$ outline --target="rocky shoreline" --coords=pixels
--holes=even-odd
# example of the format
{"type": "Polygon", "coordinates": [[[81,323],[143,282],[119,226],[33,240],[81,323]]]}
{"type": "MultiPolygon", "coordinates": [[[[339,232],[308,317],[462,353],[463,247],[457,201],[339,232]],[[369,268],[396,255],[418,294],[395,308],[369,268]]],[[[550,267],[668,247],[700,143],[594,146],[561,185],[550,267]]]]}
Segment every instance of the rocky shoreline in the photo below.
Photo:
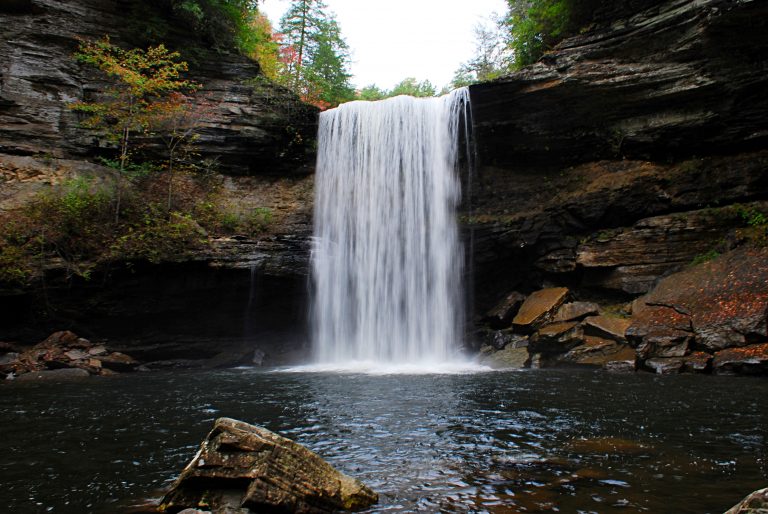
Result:
{"type": "Polygon", "coordinates": [[[482,361],[496,367],[561,367],[565,366],[600,367],[610,371],[632,372],[642,370],[658,373],[768,374],[768,247],[742,247],[708,262],[695,265],[661,279],[648,293],[628,303],[608,306],[586,301],[573,301],[573,293],[566,287],[554,287],[535,291],[527,297],[516,291],[510,293],[480,320],[486,325],[478,331],[482,361]]]}

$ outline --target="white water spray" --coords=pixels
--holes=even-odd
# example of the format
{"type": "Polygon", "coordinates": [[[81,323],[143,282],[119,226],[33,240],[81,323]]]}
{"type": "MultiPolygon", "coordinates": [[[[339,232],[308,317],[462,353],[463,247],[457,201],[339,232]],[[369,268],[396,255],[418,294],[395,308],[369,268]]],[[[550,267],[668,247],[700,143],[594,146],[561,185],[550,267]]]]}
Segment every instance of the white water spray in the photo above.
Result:
{"type": "Polygon", "coordinates": [[[357,368],[404,366],[420,370],[455,360],[463,327],[464,310],[461,282],[463,254],[458,234],[455,212],[461,195],[457,169],[460,123],[470,100],[465,87],[440,98],[418,99],[402,96],[376,102],[351,102],[320,114],[315,207],[315,244],[312,256],[313,295],[312,334],[316,361],[320,367],[357,368]]]}

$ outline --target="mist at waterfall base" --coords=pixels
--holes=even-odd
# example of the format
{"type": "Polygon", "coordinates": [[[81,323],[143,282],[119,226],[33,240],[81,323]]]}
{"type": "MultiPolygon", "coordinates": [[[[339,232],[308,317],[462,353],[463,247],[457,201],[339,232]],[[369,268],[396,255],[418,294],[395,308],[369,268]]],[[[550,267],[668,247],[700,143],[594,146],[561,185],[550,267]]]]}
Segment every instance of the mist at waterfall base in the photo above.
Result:
{"type": "Polygon", "coordinates": [[[440,98],[416,98],[401,96],[377,102],[351,102],[320,114],[318,137],[312,275],[313,292],[310,322],[314,363],[294,371],[343,371],[377,373],[455,373],[482,369],[460,354],[464,309],[462,281],[463,253],[458,233],[456,210],[461,195],[458,171],[461,124],[467,122],[468,90],[464,87],[440,98]]]}

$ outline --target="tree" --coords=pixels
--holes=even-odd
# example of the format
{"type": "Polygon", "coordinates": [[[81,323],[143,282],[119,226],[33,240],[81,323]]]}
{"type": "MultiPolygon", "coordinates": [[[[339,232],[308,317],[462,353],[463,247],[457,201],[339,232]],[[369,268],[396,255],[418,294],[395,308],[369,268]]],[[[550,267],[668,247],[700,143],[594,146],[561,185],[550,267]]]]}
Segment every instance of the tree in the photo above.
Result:
{"type": "Polygon", "coordinates": [[[357,94],[357,98],[361,100],[370,101],[374,101],[383,99],[387,97],[388,93],[380,88],[374,84],[371,84],[361,89],[357,94]]]}
{"type": "Polygon", "coordinates": [[[244,55],[250,55],[254,48],[259,42],[259,34],[253,31],[251,25],[253,19],[257,14],[257,0],[164,0],[169,1],[174,12],[192,28],[200,33],[216,47],[230,48],[235,45],[244,55]]]}
{"type": "Polygon", "coordinates": [[[282,50],[281,54],[284,82],[304,100],[324,109],[354,98],[354,93],[350,83],[351,75],[348,71],[349,59],[349,49],[341,34],[341,30],[333,14],[327,13],[325,4],[320,0],[294,0],[281,21],[280,29],[282,50]]]}
{"type": "Polygon", "coordinates": [[[211,104],[200,100],[196,101],[192,98],[180,92],[173,92],[163,100],[150,105],[149,112],[150,129],[159,136],[166,148],[167,160],[166,170],[168,175],[167,208],[169,215],[172,208],[174,174],[176,170],[175,165],[181,154],[189,154],[193,149],[194,142],[198,139],[203,120],[209,115],[212,108],[211,104]]]}
{"type": "Polygon", "coordinates": [[[393,88],[388,94],[388,96],[407,95],[415,97],[431,97],[436,96],[437,92],[435,87],[428,79],[420,82],[414,77],[409,77],[404,79],[393,88]]]}
{"type": "Polygon", "coordinates": [[[112,44],[106,35],[103,39],[95,41],[82,40],[75,57],[79,62],[94,66],[106,75],[111,84],[96,101],[88,102],[83,101],[72,103],[71,108],[87,115],[81,124],[86,127],[103,130],[108,140],[117,145],[119,154],[119,163],[116,187],[115,224],[119,222],[124,175],[132,147],[132,134],[146,131],[151,124],[156,104],[174,93],[196,89],[199,85],[182,78],[181,74],[187,70],[187,63],[180,60],[180,54],[166,49],[163,44],[145,49],[124,50],[112,44]]]}
{"type": "Polygon", "coordinates": [[[508,0],[509,10],[505,23],[510,35],[510,47],[514,53],[514,66],[518,68],[535,62],[547,51],[551,49],[564,38],[576,34],[583,28],[591,23],[594,13],[602,7],[614,4],[607,0],[508,0]]]}
{"type": "Polygon", "coordinates": [[[474,83],[493,80],[512,70],[514,54],[509,47],[509,37],[505,19],[497,15],[492,15],[488,22],[477,24],[474,29],[475,39],[474,57],[466,62],[461,64],[455,73],[452,83],[453,88],[466,86],[474,83]]]}
{"type": "Polygon", "coordinates": [[[271,24],[268,18],[262,14],[257,12],[253,17],[250,23],[250,29],[254,35],[254,43],[248,55],[259,63],[262,73],[268,78],[272,80],[277,80],[279,71],[280,47],[279,40],[277,36],[274,32],[271,24]]]}

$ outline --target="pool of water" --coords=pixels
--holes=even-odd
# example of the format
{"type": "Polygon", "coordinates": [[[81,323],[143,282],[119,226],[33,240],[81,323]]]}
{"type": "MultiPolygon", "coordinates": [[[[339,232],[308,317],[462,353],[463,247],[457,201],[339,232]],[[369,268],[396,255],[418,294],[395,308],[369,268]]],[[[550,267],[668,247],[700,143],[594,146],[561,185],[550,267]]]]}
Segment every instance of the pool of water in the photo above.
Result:
{"type": "Polygon", "coordinates": [[[238,369],[201,372],[133,374],[71,383],[3,384],[0,388],[0,503],[7,512],[109,513],[130,511],[131,507],[158,497],[195,452],[216,417],[226,416],[261,425],[310,447],[344,472],[359,478],[381,494],[380,502],[369,512],[408,512],[721,513],[752,490],[768,485],[768,383],[766,379],[685,375],[661,377],[648,374],[614,375],[601,372],[546,370],[444,375],[377,375],[283,372],[238,369]]]}

